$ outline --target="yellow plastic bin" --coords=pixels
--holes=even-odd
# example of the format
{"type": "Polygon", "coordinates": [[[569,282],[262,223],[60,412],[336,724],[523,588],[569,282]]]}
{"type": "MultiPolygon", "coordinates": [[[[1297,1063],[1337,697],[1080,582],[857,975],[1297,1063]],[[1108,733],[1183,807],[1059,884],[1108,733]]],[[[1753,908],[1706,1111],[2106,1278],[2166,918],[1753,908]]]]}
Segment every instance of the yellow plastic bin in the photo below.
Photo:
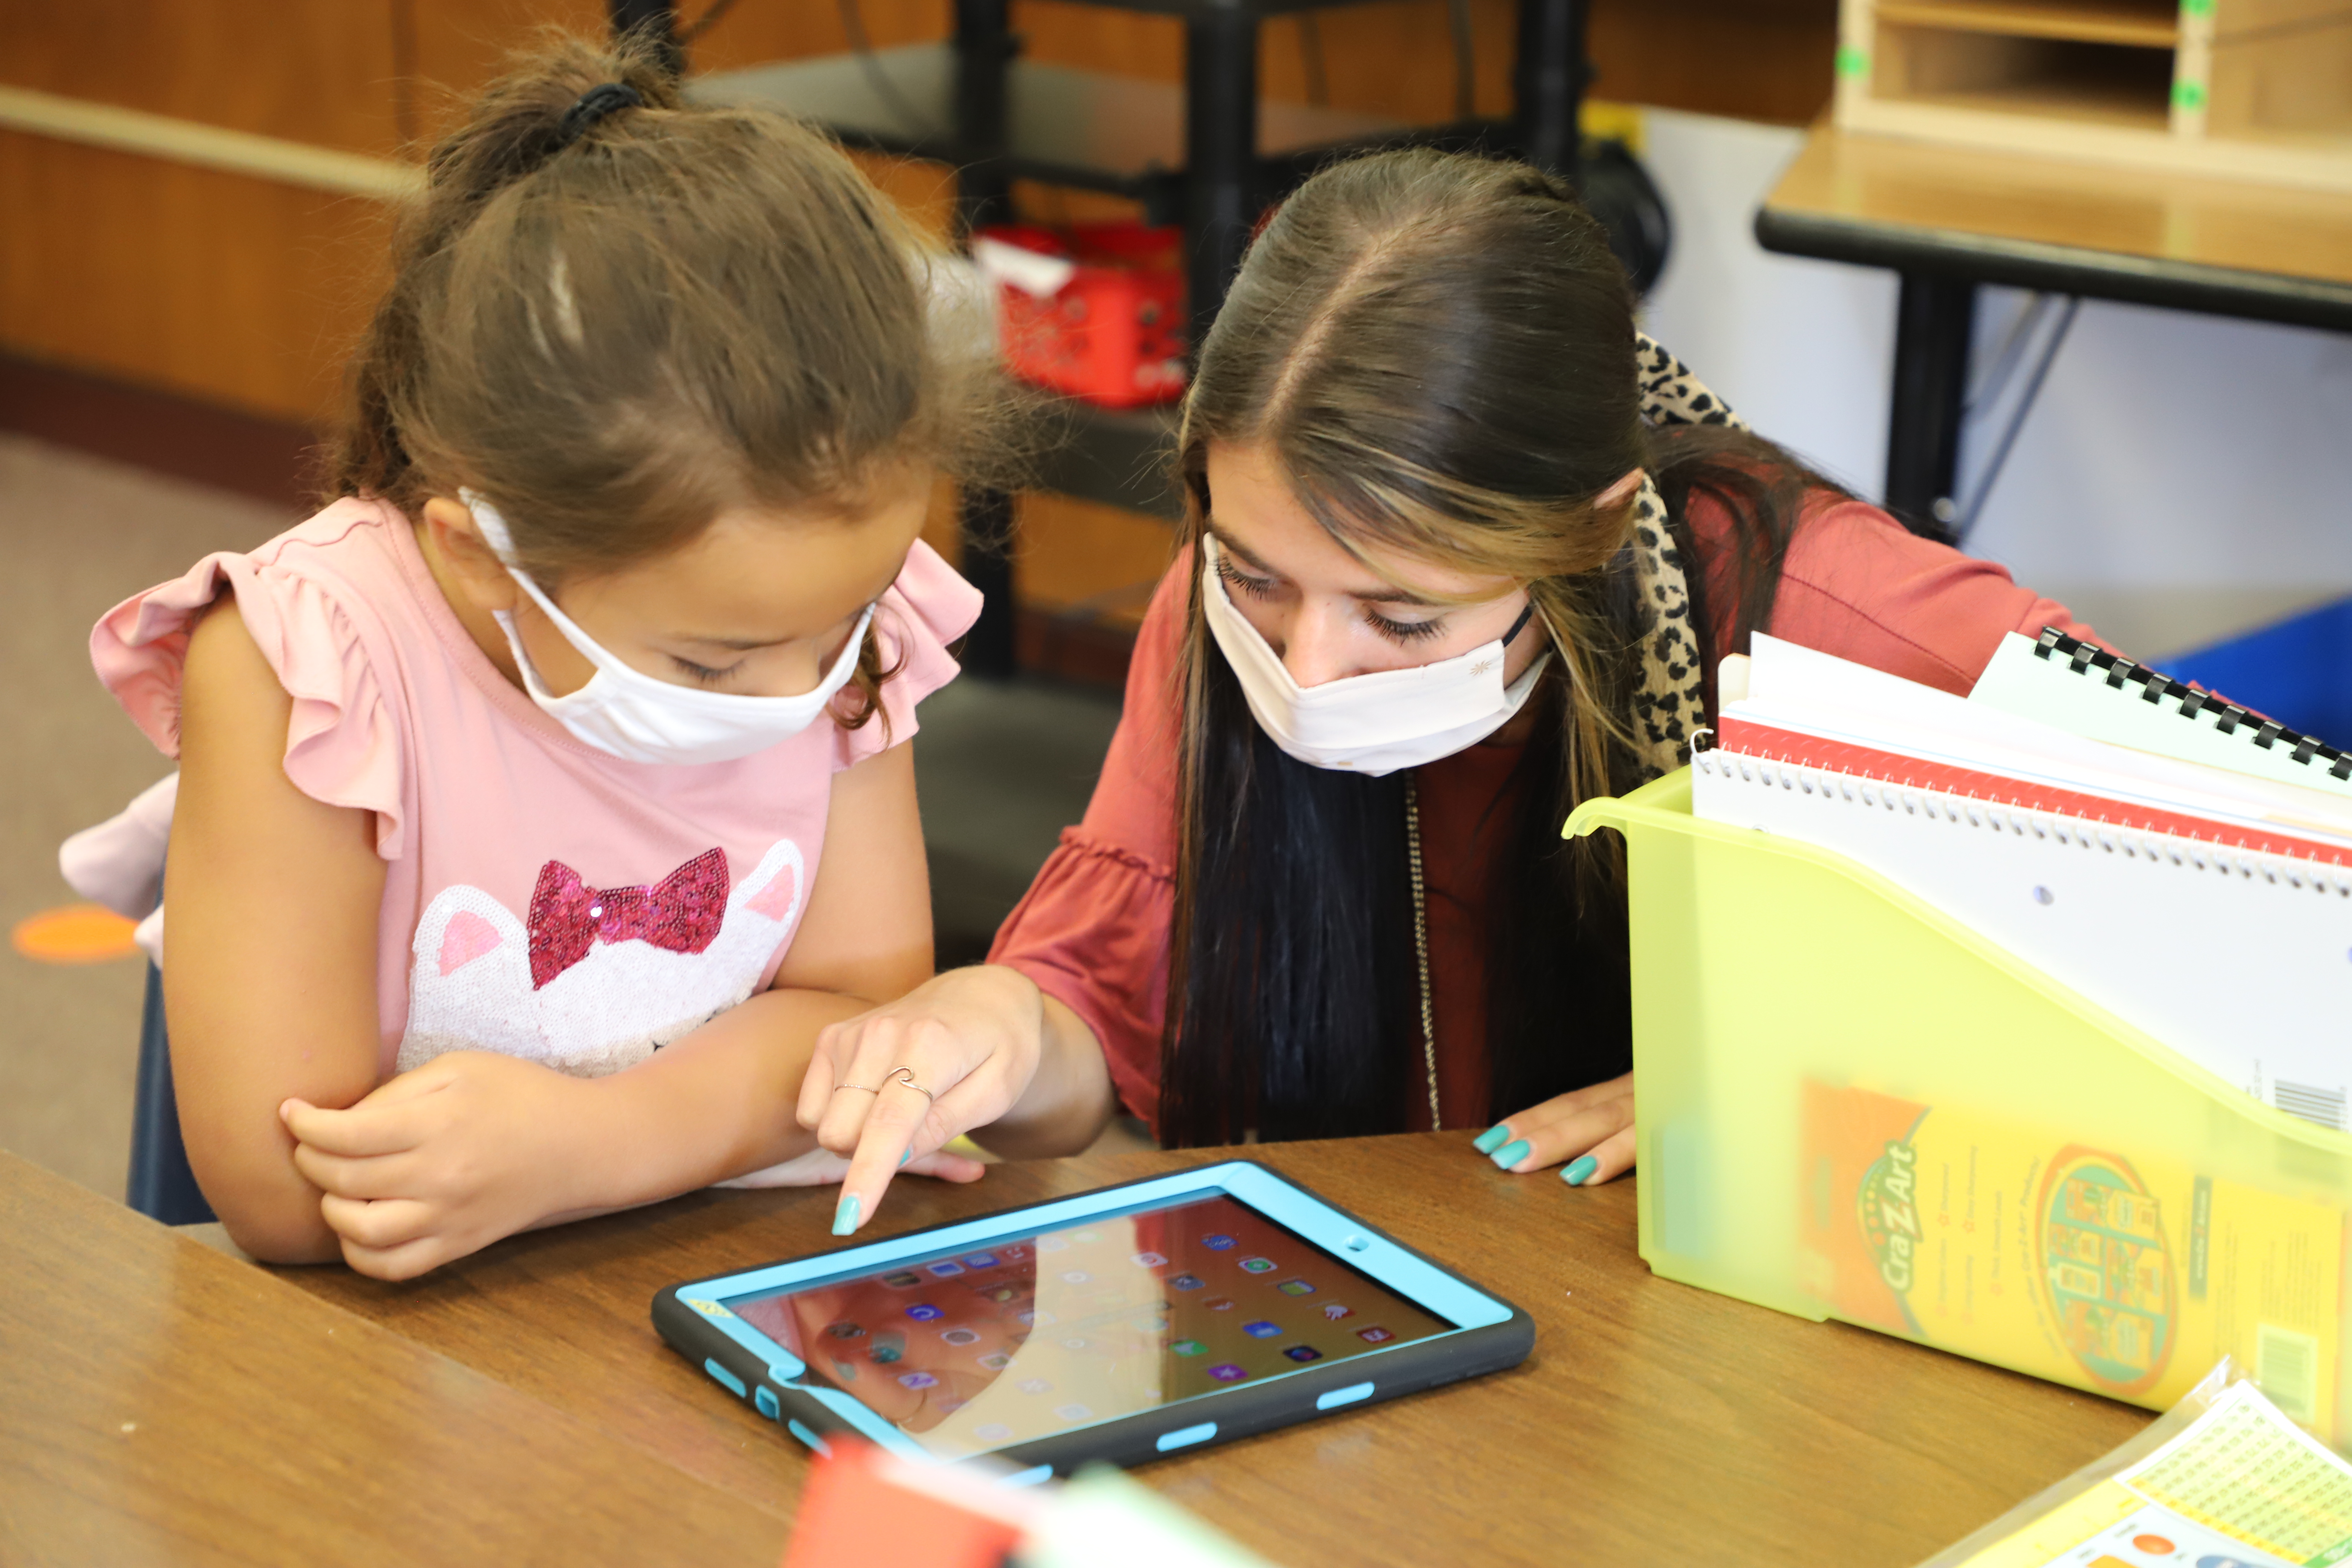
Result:
{"type": "MultiPolygon", "coordinates": [[[[1611,826],[1628,843],[1641,1254],[1658,1275],[1817,1321],[1829,1316],[2153,1408],[2169,1405],[2226,1352],[2254,1370],[2273,1400],[2331,1443],[2346,1447],[2346,1213],[2352,1195],[2352,1139],[2265,1107],[1880,877],[1843,857],[1751,830],[1696,819],[1687,769],[1621,798],[1588,801],[1566,825],[1571,837],[1611,826]]],[[[2150,931],[2147,984],[2230,985],[2150,931]]],[[[2262,997],[2247,995],[2247,1029],[2263,1028],[2262,997]]]]}

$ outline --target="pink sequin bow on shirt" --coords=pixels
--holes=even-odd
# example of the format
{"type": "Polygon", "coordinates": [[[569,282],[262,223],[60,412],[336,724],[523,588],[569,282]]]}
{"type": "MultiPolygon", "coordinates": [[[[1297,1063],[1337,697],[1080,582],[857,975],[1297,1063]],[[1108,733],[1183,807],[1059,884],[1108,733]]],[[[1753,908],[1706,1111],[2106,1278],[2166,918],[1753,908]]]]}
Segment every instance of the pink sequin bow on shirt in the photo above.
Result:
{"type": "Polygon", "coordinates": [[[727,858],[717,847],[690,859],[654,885],[607,889],[589,888],[571,867],[551,858],[541,867],[529,907],[527,927],[533,990],[542,987],[587,955],[593,943],[639,940],[673,952],[700,953],[720,932],[730,886],[727,858]]]}

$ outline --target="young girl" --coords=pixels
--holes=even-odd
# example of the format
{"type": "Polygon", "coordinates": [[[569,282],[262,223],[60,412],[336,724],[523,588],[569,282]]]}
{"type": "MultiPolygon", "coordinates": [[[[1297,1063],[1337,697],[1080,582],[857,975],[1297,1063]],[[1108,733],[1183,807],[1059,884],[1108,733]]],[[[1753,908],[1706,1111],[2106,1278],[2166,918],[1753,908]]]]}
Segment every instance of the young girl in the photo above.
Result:
{"type": "Polygon", "coordinates": [[[1744,428],[1669,355],[1637,336],[1630,296],[1600,228],[1556,182],[1525,166],[1416,151],[1366,158],[1318,173],[1265,226],[1202,347],[1180,437],[1189,504],[1179,552],[1141,626],[1122,720],[1092,804],[998,936],[991,964],[945,974],[901,1001],[824,1035],[799,1109],[830,1149],[855,1153],[842,1204],[869,1215],[899,1152],[1004,1115],[1029,1152],[1082,1145],[1117,1096],[1175,1144],[1488,1126],[1476,1147],[1516,1173],[1560,1165],[1571,1184],[1609,1180],[1633,1161],[1623,868],[1603,840],[1562,844],[1559,826],[1578,800],[1625,790],[1679,764],[1712,706],[1711,672],[1756,629],[1964,693],[2006,631],[2073,625],[2063,608],[1844,494],[1744,428]],[[831,1088],[904,1069],[940,1092],[936,1114],[909,1138],[909,1110],[831,1088]]]}
{"type": "MultiPolygon", "coordinates": [[[[929,325],[921,250],[839,152],[797,123],[751,110],[688,109],[648,57],[561,47],[490,88],[466,126],[436,148],[355,373],[356,416],[333,461],[340,500],[251,555],[216,555],[109,613],[92,636],[99,673],[183,774],[168,855],[165,991],[181,1119],[194,1173],[233,1238],[273,1262],[332,1258],[385,1279],[413,1276],[522,1228],[646,1203],[729,1178],[817,1182],[840,1172],[789,1115],[818,1029],[904,993],[931,971],[928,892],[908,749],[916,702],[956,674],[946,647],[974,620],[979,595],[918,539],[936,473],[984,449],[988,381],[929,325]]],[[[909,1168],[969,1180],[978,1166],[933,1153],[909,1168]]]]}

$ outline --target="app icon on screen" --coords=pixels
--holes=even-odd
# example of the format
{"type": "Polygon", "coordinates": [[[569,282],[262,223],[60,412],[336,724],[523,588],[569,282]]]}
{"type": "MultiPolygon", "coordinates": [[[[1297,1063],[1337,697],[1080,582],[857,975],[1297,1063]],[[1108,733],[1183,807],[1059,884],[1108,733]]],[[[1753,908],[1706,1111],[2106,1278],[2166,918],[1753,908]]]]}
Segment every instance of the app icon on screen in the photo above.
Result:
{"type": "Polygon", "coordinates": [[[1235,1238],[1230,1235],[1219,1234],[1210,1234],[1202,1237],[1203,1245],[1213,1250],[1225,1250],[1233,1248],[1236,1244],[1235,1238]]]}
{"type": "Polygon", "coordinates": [[[1070,1270],[1065,1272],[1061,1277],[1064,1282],[1076,1285],[1090,1282],[1091,1277],[1088,1272],[1082,1270],[1070,1270]]]}
{"type": "Polygon", "coordinates": [[[1036,1244],[1036,1249],[1041,1253],[1057,1252],[1066,1249],[1068,1244],[1065,1238],[1057,1236],[1048,1236],[1040,1238],[1036,1244]]]}
{"type": "Polygon", "coordinates": [[[973,1435],[977,1440],[988,1443],[1000,1443],[1010,1439],[1013,1435],[1013,1428],[1001,1423],[990,1423],[975,1427],[973,1435]]]}
{"type": "Polygon", "coordinates": [[[961,1260],[968,1268],[982,1269],[996,1267],[998,1260],[994,1255],[983,1252],[966,1256],[961,1260]]]}
{"type": "Polygon", "coordinates": [[[978,1364],[983,1369],[993,1372],[1003,1371],[1011,1364],[1012,1355],[1003,1352],[992,1352],[978,1358],[978,1364]]]}
{"type": "Polygon", "coordinates": [[[940,1336],[942,1342],[950,1345],[961,1347],[977,1342],[981,1337],[978,1332],[971,1329],[959,1327],[943,1331],[940,1336]]]}
{"type": "Polygon", "coordinates": [[[1270,1321],[1259,1321],[1244,1325],[1244,1331],[1254,1338],[1268,1338],[1279,1336],[1284,1331],[1280,1326],[1270,1321]]]}
{"type": "Polygon", "coordinates": [[[1170,1319],[1157,1313],[1148,1313],[1131,1320],[1131,1326],[1139,1332],[1157,1333],[1168,1329],[1170,1319]]]}
{"type": "Polygon", "coordinates": [[[1096,1244],[1100,1238],[1098,1233],[1091,1229],[1084,1229],[1073,1233],[1072,1240],[1078,1245],[1085,1246],[1096,1244]]]}
{"type": "Polygon", "coordinates": [[[1315,1293],[1315,1285],[1302,1279],[1296,1279],[1280,1284],[1276,1287],[1282,1293],[1292,1296],[1303,1296],[1315,1293]]]}
{"type": "Polygon", "coordinates": [[[1335,1302],[1323,1305],[1320,1309],[1321,1316],[1328,1321],[1337,1321],[1353,1315],[1351,1309],[1335,1302]]]}
{"type": "Polygon", "coordinates": [[[1181,1357],[1193,1357],[1205,1353],[1205,1345],[1201,1342],[1192,1339],[1183,1339],[1173,1342],[1170,1347],[1173,1353],[1181,1357]]]}
{"type": "Polygon", "coordinates": [[[1064,1340],[1062,1343],[1064,1348],[1075,1352],[1082,1352],[1089,1348],[1090,1342],[1084,1337],[1075,1336],[1064,1340]]]}
{"type": "Polygon", "coordinates": [[[895,1330],[876,1333],[867,1352],[868,1360],[880,1365],[898,1362],[904,1356],[905,1336],[895,1330]]]}
{"type": "Polygon", "coordinates": [[[1181,1273],[1171,1278],[1169,1283],[1172,1289],[1179,1290],[1192,1290],[1202,1288],[1205,1282],[1198,1276],[1189,1273],[1181,1273]]]}
{"type": "Polygon", "coordinates": [[[1321,1360],[1321,1352],[1305,1345],[1294,1345],[1284,1350],[1283,1354],[1295,1362],[1307,1363],[1321,1360]]]}
{"type": "Polygon", "coordinates": [[[1206,1299],[1200,1304],[1207,1310],[1214,1311],[1225,1311],[1233,1310],[1234,1303],[1231,1298],[1222,1296],[1206,1299]]]}
{"type": "Polygon", "coordinates": [[[906,1309],[906,1317],[918,1321],[929,1321],[938,1320],[944,1316],[942,1310],[929,1304],[918,1302],[906,1309]]]}
{"type": "Polygon", "coordinates": [[[881,1279],[881,1283],[893,1289],[906,1289],[914,1287],[921,1283],[920,1278],[912,1271],[901,1270],[884,1275],[881,1279]]]}
{"type": "Polygon", "coordinates": [[[1042,1311],[1030,1309],[1025,1309],[1013,1313],[1015,1320],[1024,1327],[1050,1327],[1056,1320],[1055,1315],[1049,1311],[1042,1311]]]}
{"type": "Polygon", "coordinates": [[[1089,1407],[1082,1404],[1069,1404],[1055,1408],[1055,1415],[1063,1421],[1075,1423],[1090,1419],[1092,1414],[1089,1407]]]}
{"type": "Polygon", "coordinates": [[[1393,1333],[1384,1328],[1374,1326],[1358,1331],[1358,1337],[1368,1342],[1376,1344],[1385,1342],[1395,1338],[1393,1333]]]}
{"type": "Polygon", "coordinates": [[[1272,1260],[1259,1257],[1241,1260],[1240,1267],[1243,1270],[1255,1274],[1272,1271],[1276,1266],[1272,1260]]]}
{"type": "Polygon", "coordinates": [[[1052,1390],[1053,1384],[1049,1380],[1039,1378],[1029,1378],[1017,1384],[1018,1391],[1034,1395],[1046,1394],[1052,1390]]]}
{"type": "Polygon", "coordinates": [[[902,1386],[915,1390],[927,1389],[937,1385],[939,1381],[933,1374],[926,1372],[916,1371],[900,1375],[898,1380],[902,1386]]]}
{"type": "Polygon", "coordinates": [[[856,1322],[841,1321],[829,1325],[826,1331],[830,1337],[841,1340],[851,1340],[865,1337],[866,1331],[856,1322]]]}
{"type": "Polygon", "coordinates": [[[838,1379],[845,1384],[856,1381],[857,1374],[857,1370],[854,1364],[835,1358],[831,1364],[838,1379]]]}
{"type": "Polygon", "coordinates": [[[927,1266],[929,1273],[938,1278],[950,1278],[960,1275],[965,1271],[963,1265],[949,1260],[943,1260],[927,1266]]]}
{"type": "Polygon", "coordinates": [[[1220,1363],[1208,1369],[1210,1377],[1218,1381],[1228,1383],[1244,1380],[1248,1374],[1242,1367],[1233,1363],[1220,1363]]]}
{"type": "Polygon", "coordinates": [[[1004,1285],[992,1288],[981,1292],[984,1298],[1000,1304],[1008,1303],[1021,1294],[1017,1286],[1004,1285]]]}
{"type": "Polygon", "coordinates": [[[1167,1262],[1167,1258],[1156,1252],[1144,1251],[1131,1255],[1130,1261],[1137,1266],[1144,1268],[1157,1268],[1164,1266],[1167,1262]]]}

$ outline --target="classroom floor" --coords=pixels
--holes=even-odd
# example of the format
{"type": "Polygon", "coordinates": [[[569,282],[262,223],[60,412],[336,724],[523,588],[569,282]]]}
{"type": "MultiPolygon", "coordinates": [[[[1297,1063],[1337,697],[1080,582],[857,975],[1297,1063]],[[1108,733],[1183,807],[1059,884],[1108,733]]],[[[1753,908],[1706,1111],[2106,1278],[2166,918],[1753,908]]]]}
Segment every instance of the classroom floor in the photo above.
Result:
{"type": "MultiPolygon", "coordinates": [[[[57,872],[56,847],[66,835],[109,815],[170,769],[94,679],[85,652],[91,623],[127,595],[182,572],[208,551],[250,549],[297,520],[268,505],[0,432],[0,531],[8,569],[0,574],[0,731],[13,742],[0,750],[0,923],[13,930],[26,918],[76,900],[57,872]]],[[[1118,715],[1116,693],[1041,683],[960,681],[924,704],[915,751],[931,858],[940,963],[973,963],[1066,825],[1079,818],[1118,715]]],[[[0,1146],[111,1196],[124,1188],[144,963],[132,957],[78,965],[33,961],[14,948],[0,956],[0,1146]]]]}

